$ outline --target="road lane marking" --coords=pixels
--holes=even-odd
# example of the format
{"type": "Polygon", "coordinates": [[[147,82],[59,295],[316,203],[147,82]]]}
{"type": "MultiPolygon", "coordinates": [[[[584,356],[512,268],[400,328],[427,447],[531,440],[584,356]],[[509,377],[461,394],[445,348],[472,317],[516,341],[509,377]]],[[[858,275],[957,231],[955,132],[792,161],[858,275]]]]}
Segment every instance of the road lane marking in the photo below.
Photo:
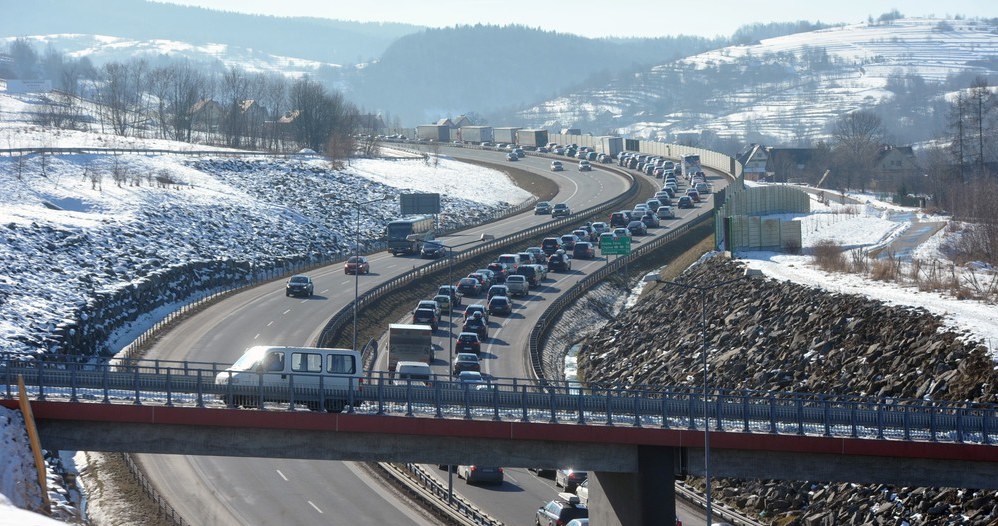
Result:
{"type": "Polygon", "coordinates": [[[265,326],[269,327],[273,325],[274,323],[273,319],[272,321],[271,321],[265,326]]]}
{"type": "Polygon", "coordinates": [[[289,309],[285,310],[282,314],[282,315],[286,315],[291,312],[291,309],[289,309]]]}
{"type": "Polygon", "coordinates": [[[260,335],[258,332],[254,337],[254,340],[258,339],[260,335]]]}
{"type": "Polygon", "coordinates": [[[321,291],[320,290],[320,294],[326,294],[329,290],[330,289],[325,289],[321,291]]]}
{"type": "Polygon", "coordinates": [[[309,505],[311,505],[318,513],[323,514],[325,513],[317,506],[311,501],[309,501],[311,500],[307,501],[309,505]]]}
{"type": "Polygon", "coordinates": [[[289,480],[279,469],[275,469],[276,473],[286,482],[289,480]]]}

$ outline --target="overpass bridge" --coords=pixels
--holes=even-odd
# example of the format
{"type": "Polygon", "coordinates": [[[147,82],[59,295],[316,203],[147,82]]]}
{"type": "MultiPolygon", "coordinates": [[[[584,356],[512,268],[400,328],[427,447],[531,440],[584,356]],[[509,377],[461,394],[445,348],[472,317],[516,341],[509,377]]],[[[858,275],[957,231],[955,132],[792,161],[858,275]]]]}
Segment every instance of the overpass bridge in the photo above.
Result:
{"type": "Polygon", "coordinates": [[[138,361],[81,364],[69,361],[23,361],[23,356],[0,359],[0,403],[13,408],[18,378],[24,379],[44,446],[51,449],[220,456],[493,465],[552,468],[568,465],[595,473],[591,485],[591,516],[606,524],[657,524],[674,513],[673,477],[703,474],[704,415],[710,420],[711,476],[880,483],[897,485],[998,488],[998,406],[934,401],[835,396],[802,393],[716,390],[707,392],[686,387],[587,385],[494,377],[484,384],[471,386],[440,377],[428,385],[394,382],[384,373],[373,373],[343,389],[301,387],[307,383],[291,374],[286,387],[265,387],[240,387],[214,383],[227,364],[188,362],[138,361]],[[326,412],[319,400],[344,402],[343,412],[326,412]]]}

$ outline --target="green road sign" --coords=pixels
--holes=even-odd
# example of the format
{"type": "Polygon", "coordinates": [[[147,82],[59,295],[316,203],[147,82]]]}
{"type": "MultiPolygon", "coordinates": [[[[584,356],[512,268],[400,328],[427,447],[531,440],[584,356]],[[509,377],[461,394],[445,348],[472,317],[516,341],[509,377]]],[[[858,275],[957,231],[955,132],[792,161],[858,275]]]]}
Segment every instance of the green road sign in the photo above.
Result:
{"type": "Polygon", "coordinates": [[[631,249],[631,240],[628,236],[611,240],[604,240],[601,247],[600,246],[601,255],[626,255],[630,253],[631,249]]]}

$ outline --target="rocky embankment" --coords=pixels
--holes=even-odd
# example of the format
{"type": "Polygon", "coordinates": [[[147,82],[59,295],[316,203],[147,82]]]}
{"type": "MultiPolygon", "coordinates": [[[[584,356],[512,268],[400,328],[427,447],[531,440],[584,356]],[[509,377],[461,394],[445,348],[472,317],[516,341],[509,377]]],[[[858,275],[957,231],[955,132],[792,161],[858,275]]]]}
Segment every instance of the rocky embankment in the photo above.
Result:
{"type": "MultiPolygon", "coordinates": [[[[998,373],[984,346],[944,326],[940,318],[922,309],[892,306],[860,296],[834,294],[792,283],[769,280],[743,280],[709,291],[707,310],[710,383],[717,388],[799,391],[998,403],[998,373]]],[[[714,480],[715,492],[726,501],[779,525],[900,524],[921,525],[964,524],[985,526],[998,524],[998,492],[961,489],[911,488],[815,482],[714,480]]],[[[628,384],[702,385],[701,300],[697,291],[659,284],[640,302],[588,340],[579,357],[580,378],[628,384]]],[[[688,270],[676,281],[707,285],[738,278],[744,270],[736,264],[716,256],[688,270]]]]}

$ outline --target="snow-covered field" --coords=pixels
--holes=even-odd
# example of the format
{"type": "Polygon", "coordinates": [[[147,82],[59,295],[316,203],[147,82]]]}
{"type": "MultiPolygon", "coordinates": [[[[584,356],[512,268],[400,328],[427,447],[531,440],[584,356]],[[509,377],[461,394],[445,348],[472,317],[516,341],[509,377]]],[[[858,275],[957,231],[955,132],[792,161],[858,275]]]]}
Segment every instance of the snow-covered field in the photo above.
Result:
{"type": "MultiPolygon", "coordinates": [[[[762,270],[767,277],[809,285],[833,292],[864,295],[890,304],[921,307],[946,319],[950,326],[966,333],[967,338],[978,341],[987,347],[994,358],[998,361],[998,306],[980,301],[961,299],[942,293],[920,291],[916,286],[873,280],[861,274],[827,272],[817,267],[810,255],[791,255],[773,252],[739,252],[738,257],[750,267],[762,270]]],[[[861,205],[828,205],[820,203],[812,196],[812,213],[801,216],[782,216],[802,223],[802,244],[805,252],[819,241],[831,240],[845,247],[847,259],[850,252],[865,251],[886,246],[917,220],[944,221],[948,218],[926,217],[915,210],[877,201],[867,195],[851,195],[866,203],[861,205]]],[[[936,261],[947,265],[951,264],[940,249],[947,237],[953,235],[944,228],[938,232],[915,253],[915,258],[925,262],[936,261]]]]}

